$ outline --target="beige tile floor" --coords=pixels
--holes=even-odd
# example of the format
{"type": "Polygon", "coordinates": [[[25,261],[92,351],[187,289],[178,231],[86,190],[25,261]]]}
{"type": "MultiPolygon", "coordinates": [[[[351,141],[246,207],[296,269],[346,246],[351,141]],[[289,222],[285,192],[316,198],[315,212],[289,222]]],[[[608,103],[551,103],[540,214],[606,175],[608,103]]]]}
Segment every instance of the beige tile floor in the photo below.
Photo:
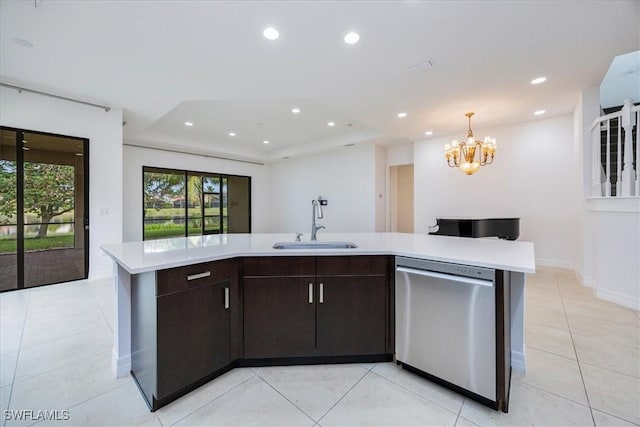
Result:
{"type": "Polygon", "coordinates": [[[571,271],[539,267],[538,274],[528,277],[526,297],[527,374],[514,373],[509,414],[496,412],[388,363],[255,368],[235,369],[154,413],[150,414],[131,378],[114,379],[110,367],[114,307],[111,281],[81,281],[22,291],[0,294],[0,392],[1,426],[25,425],[196,426],[231,425],[356,426],[361,425],[404,426],[415,425],[460,426],[529,425],[552,426],[619,426],[640,425],[640,315],[635,311],[595,298],[589,290],[581,287],[571,271]],[[68,410],[69,419],[64,421],[8,420],[7,410],[39,410],[68,410]]]}

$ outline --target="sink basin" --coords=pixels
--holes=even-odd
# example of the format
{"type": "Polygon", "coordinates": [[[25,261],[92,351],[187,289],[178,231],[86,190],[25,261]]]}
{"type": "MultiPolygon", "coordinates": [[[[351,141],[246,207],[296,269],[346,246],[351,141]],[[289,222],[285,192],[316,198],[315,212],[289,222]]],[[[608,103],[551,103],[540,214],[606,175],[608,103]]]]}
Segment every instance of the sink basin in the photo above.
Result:
{"type": "Polygon", "coordinates": [[[279,242],[274,244],[273,247],[275,249],[349,249],[358,247],[355,243],[351,242],[335,241],[296,241],[292,242],[279,242]]]}

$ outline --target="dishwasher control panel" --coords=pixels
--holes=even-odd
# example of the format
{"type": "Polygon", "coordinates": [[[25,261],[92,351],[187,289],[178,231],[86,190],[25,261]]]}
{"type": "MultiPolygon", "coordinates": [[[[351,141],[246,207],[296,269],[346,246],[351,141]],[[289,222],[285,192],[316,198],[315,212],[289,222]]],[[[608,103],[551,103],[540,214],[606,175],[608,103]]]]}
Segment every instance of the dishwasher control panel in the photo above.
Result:
{"type": "Polygon", "coordinates": [[[405,257],[396,257],[396,268],[401,267],[438,272],[443,273],[486,280],[493,281],[495,276],[495,270],[487,268],[457,264],[405,257]]]}

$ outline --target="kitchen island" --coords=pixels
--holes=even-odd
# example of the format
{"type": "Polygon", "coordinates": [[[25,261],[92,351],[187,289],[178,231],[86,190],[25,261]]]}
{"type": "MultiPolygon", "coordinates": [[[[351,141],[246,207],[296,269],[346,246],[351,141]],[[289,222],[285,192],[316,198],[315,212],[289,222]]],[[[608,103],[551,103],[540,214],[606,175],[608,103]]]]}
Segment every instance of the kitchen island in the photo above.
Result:
{"type": "Polygon", "coordinates": [[[109,245],[101,248],[113,258],[117,313],[114,333],[113,368],[117,377],[133,372],[151,408],[156,408],[233,367],[286,363],[314,363],[391,360],[394,351],[393,322],[393,277],[395,256],[405,257],[493,269],[508,275],[510,306],[510,364],[513,369],[524,370],[524,293],[525,273],[535,273],[533,243],[396,233],[359,233],[337,234],[321,233],[320,241],[351,241],[357,248],[339,249],[272,249],[275,242],[294,241],[293,234],[243,234],[199,236],[109,245]],[[186,378],[176,366],[184,357],[192,359],[193,378],[186,378]],[[181,357],[175,355],[177,343],[194,343],[181,357]],[[197,352],[213,352],[223,348],[224,359],[204,357],[197,352]],[[304,299],[305,304],[298,309],[286,301],[292,297],[304,299]],[[336,300],[339,294],[342,307],[323,303],[325,298],[336,300]],[[201,334],[223,338],[202,343],[201,334]],[[220,310],[203,309],[219,299],[220,310]],[[166,389],[161,398],[148,391],[166,389]],[[160,365],[171,367],[161,375],[157,374],[160,365]],[[179,327],[190,319],[194,327],[179,327]],[[362,337],[359,341],[348,340],[348,336],[362,337]]]}

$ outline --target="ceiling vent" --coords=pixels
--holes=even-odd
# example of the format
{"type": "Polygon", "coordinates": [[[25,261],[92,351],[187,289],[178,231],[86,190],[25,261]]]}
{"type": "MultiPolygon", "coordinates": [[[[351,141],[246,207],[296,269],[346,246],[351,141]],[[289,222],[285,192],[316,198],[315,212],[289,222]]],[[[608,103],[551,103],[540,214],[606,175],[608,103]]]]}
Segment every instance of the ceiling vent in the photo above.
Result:
{"type": "Polygon", "coordinates": [[[409,66],[408,68],[414,70],[428,70],[434,67],[435,65],[435,61],[431,58],[427,58],[427,59],[415,64],[409,66]]]}

